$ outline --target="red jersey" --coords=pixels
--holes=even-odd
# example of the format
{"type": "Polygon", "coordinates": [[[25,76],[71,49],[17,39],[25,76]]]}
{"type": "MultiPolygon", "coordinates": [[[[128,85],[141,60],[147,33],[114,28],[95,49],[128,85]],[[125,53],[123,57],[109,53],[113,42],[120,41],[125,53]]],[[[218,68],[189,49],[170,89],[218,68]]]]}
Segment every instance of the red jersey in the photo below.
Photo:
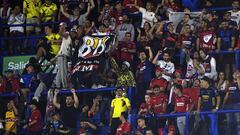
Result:
{"type": "Polygon", "coordinates": [[[15,77],[11,77],[3,80],[3,85],[2,83],[3,87],[2,85],[4,92],[18,92],[19,89],[20,91],[20,84],[19,79],[13,78],[15,77]]]}
{"type": "Polygon", "coordinates": [[[121,124],[117,129],[116,135],[130,134],[131,130],[131,126],[129,122],[125,122],[121,124]]]}
{"type": "Polygon", "coordinates": [[[166,95],[162,93],[159,94],[161,95],[156,96],[152,96],[150,101],[151,105],[151,107],[154,113],[161,114],[166,112],[165,107],[164,109],[164,104],[166,104],[167,106],[168,99],[167,95],[166,95]]]}
{"type": "MultiPolygon", "coordinates": [[[[123,7],[125,7],[129,13],[139,12],[138,11],[137,7],[136,9],[135,6],[133,6],[135,2],[135,0],[124,0],[123,3],[123,7]]],[[[142,1],[141,0],[137,0],[137,4],[138,6],[142,6],[142,1]]]]}
{"type": "Polygon", "coordinates": [[[119,11],[116,11],[112,12],[112,18],[113,16],[116,21],[116,26],[120,25],[121,23],[122,25],[122,13],[118,12],[119,11]]]}
{"type": "Polygon", "coordinates": [[[166,88],[167,87],[167,83],[168,83],[166,79],[162,78],[157,79],[159,78],[155,78],[151,80],[150,85],[149,87],[152,88],[157,85],[160,85],[158,86],[166,88]]]}
{"type": "Polygon", "coordinates": [[[198,98],[199,88],[184,88],[183,90],[183,94],[189,96],[192,100],[194,104],[194,109],[197,109],[198,101],[199,96],[198,98]]]}
{"type": "Polygon", "coordinates": [[[125,48],[128,49],[136,49],[136,47],[135,43],[130,41],[131,42],[127,42],[124,41],[120,42],[119,43],[119,47],[115,50],[114,57],[114,59],[115,57],[118,61],[119,59],[123,61],[127,61],[131,63],[132,63],[133,59],[133,54],[128,52],[121,51],[121,49],[125,48]]]}
{"type": "Polygon", "coordinates": [[[208,31],[203,31],[199,33],[198,38],[199,36],[199,49],[202,49],[206,51],[215,50],[216,48],[215,44],[214,43],[214,38],[216,37],[216,33],[215,35],[214,31],[212,31],[206,30],[208,31]]]}
{"type": "Polygon", "coordinates": [[[28,129],[28,130],[33,132],[37,131],[41,131],[41,114],[39,110],[38,109],[34,109],[36,110],[32,110],[34,111],[32,112],[30,117],[28,121],[28,123],[32,122],[34,120],[38,121],[33,125],[31,125],[28,129]]]}
{"type": "Polygon", "coordinates": [[[188,96],[186,95],[184,95],[180,97],[176,96],[175,101],[175,106],[176,112],[184,112],[188,111],[189,108],[188,108],[191,103],[192,103],[192,99],[188,96]]]}

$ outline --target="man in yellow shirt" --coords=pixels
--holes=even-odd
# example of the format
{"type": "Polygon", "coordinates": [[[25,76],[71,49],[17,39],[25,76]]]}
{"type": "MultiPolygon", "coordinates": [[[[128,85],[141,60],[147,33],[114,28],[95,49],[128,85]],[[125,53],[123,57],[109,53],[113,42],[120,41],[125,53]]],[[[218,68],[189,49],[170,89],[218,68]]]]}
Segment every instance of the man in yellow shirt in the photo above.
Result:
{"type": "Polygon", "coordinates": [[[45,37],[45,41],[41,40],[41,42],[40,40],[38,44],[37,57],[38,61],[39,59],[44,57],[45,58],[49,61],[57,55],[60,49],[61,43],[61,36],[59,34],[55,33],[52,32],[52,27],[50,26],[45,26],[44,29],[46,35],[45,37]]]}
{"type": "Polygon", "coordinates": [[[5,114],[5,134],[3,135],[17,135],[17,121],[16,121],[17,119],[18,111],[14,104],[13,100],[11,100],[7,105],[7,109],[8,109],[6,113],[5,114]]]}
{"type": "MultiPolygon", "coordinates": [[[[23,3],[23,13],[25,14],[26,18],[26,23],[29,24],[39,24],[40,22],[39,18],[40,16],[40,8],[42,4],[41,5],[41,0],[24,0],[23,3]]],[[[26,26],[26,31],[28,36],[34,29],[34,26],[26,26]]],[[[40,27],[35,27],[35,31],[36,33],[40,33],[41,30],[40,27]]]]}
{"type": "Polygon", "coordinates": [[[56,4],[51,1],[53,0],[45,0],[45,3],[41,6],[40,11],[41,21],[44,22],[54,22],[55,20],[55,19],[57,8],[56,4]]]}
{"type": "Polygon", "coordinates": [[[128,111],[129,115],[130,113],[131,107],[129,99],[124,97],[123,94],[123,88],[117,88],[116,93],[116,98],[113,99],[111,103],[110,118],[111,134],[111,135],[115,135],[116,134],[116,130],[121,123],[120,119],[118,118],[120,117],[122,112],[128,111]]]}

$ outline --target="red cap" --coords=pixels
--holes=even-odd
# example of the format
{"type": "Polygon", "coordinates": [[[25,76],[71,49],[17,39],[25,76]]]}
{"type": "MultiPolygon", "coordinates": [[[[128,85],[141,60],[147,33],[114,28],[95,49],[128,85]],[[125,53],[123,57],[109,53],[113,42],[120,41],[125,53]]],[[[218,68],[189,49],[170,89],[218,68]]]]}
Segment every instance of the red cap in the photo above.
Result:
{"type": "Polygon", "coordinates": [[[155,73],[157,71],[162,72],[165,70],[161,69],[163,68],[157,67],[155,69],[155,73]]]}

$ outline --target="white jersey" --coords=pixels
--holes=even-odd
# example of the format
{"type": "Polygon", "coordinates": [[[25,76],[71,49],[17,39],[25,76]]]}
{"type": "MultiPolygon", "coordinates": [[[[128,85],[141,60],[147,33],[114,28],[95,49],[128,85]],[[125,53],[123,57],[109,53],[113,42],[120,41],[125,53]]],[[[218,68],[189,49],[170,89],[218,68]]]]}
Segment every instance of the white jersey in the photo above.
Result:
{"type": "MultiPolygon", "coordinates": [[[[201,78],[202,78],[203,75],[200,74],[200,71],[199,71],[195,68],[193,64],[193,60],[191,58],[187,63],[187,69],[185,77],[186,79],[201,78]]],[[[204,71],[204,68],[202,64],[200,64],[200,66],[204,71]]]]}
{"type": "Polygon", "coordinates": [[[157,22],[157,20],[155,16],[155,13],[153,12],[146,11],[146,9],[145,8],[141,8],[140,6],[139,10],[142,14],[142,19],[141,28],[143,28],[145,22],[149,22],[151,25],[152,27],[153,25],[154,24],[152,23],[157,22]]]}
{"type": "Polygon", "coordinates": [[[66,34],[68,34],[67,38],[63,37],[62,38],[62,43],[60,48],[59,55],[63,55],[70,56],[71,45],[72,41],[70,36],[68,31],[67,33],[66,31],[66,34]]]}
{"type": "MultiPolygon", "coordinates": [[[[163,69],[164,71],[165,72],[169,74],[173,74],[175,70],[175,67],[173,63],[169,61],[170,62],[167,62],[163,60],[158,60],[160,61],[157,61],[156,65],[163,69]]],[[[170,76],[163,74],[162,77],[168,81],[172,80],[171,79],[171,76],[170,76]]]]}
{"type": "Polygon", "coordinates": [[[237,12],[233,12],[232,10],[228,11],[231,13],[231,20],[234,21],[239,25],[240,17],[240,10],[237,12]]]}

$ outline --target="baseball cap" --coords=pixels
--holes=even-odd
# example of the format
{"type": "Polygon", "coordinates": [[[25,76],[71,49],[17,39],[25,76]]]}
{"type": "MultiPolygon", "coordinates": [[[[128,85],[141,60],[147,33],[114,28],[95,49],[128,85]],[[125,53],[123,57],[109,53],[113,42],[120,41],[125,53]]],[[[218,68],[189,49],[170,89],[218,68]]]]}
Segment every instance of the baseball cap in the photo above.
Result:
{"type": "Polygon", "coordinates": [[[157,72],[163,72],[164,70],[162,68],[158,67],[156,67],[155,70],[155,72],[159,71],[157,72]]]}
{"type": "Polygon", "coordinates": [[[123,64],[125,64],[129,69],[130,67],[130,63],[128,61],[124,61],[123,64]]]}
{"type": "Polygon", "coordinates": [[[62,22],[58,25],[60,26],[64,26],[62,25],[66,26],[68,25],[64,22],[62,22]]]}
{"type": "Polygon", "coordinates": [[[13,73],[15,72],[11,69],[9,69],[4,72],[6,73],[13,73]]]}

